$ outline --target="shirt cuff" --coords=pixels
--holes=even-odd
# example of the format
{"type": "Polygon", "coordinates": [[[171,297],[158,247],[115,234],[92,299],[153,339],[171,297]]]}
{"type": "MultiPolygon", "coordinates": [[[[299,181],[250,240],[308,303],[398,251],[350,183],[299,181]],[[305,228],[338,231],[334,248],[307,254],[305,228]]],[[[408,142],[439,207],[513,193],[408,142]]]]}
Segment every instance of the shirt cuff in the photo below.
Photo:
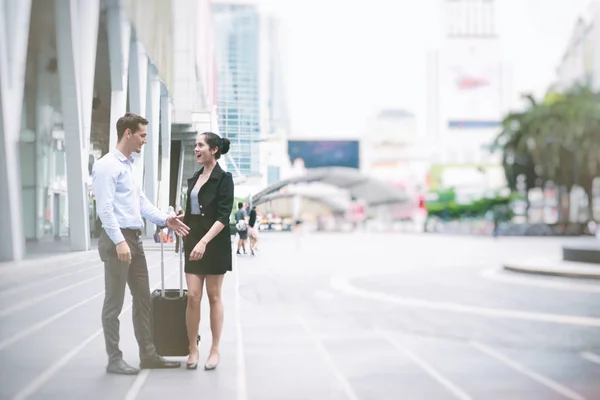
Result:
{"type": "Polygon", "coordinates": [[[168,215],[165,215],[164,219],[161,219],[161,223],[160,226],[162,226],[166,227],[167,225],[167,221],[169,217],[168,215]]]}
{"type": "Polygon", "coordinates": [[[121,242],[125,241],[125,239],[120,229],[115,230],[117,231],[111,231],[109,234],[107,231],[107,234],[111,240],[112,240],[115,245],[120,243],[121,242]]]}

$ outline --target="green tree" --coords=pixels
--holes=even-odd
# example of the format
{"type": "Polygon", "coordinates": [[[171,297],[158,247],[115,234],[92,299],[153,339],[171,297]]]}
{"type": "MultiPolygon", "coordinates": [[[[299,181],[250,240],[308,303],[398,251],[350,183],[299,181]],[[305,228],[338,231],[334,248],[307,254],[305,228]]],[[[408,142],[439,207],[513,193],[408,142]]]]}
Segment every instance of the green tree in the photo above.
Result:
{"type": "Polygon", "coordinates": [[[524,176],[527,190],[537,187],[544,187],[548,182],[552,182],[559,188],[569,191],[576,185],[580,185],[587,193],[591,211],[592,207],[592,192],[593,180],[597,177],[600,166],[600,95],[586,86],[575,86],[565,92],[549,91],[541,103],[529,94],[524,96],[527,102],[525,109],[521,112],[508,114],[503,121],[503,129],[496,139],[493,147],[502,151],[505,174],[509,186],[512,190],[516,190],[518,176],[524,176]]]}

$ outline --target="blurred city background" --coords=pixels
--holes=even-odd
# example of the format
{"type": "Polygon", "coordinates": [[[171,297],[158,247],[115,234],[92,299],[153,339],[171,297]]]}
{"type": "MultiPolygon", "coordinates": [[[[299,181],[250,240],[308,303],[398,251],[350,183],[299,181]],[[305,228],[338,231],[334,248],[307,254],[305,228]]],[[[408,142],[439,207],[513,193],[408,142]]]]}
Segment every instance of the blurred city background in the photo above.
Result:
{"type": "MultiPolygon", "coordinates": [[[[236,256],[235,278],[226,279],[232,352],[217,381],[174,380],[211,398],[403,399],[509,399],[600,398],[600,313],[597,307],[600,269],[600,105],[600,0],[377,0],[350,2],[335,0],[0,0],[0,214],[5,233],[0,241],[1,398],[153,398],[169,390],[162,371],[126,384],[103,377],[104,354],[97,330],[103,287],[95,245],[102,229],[96,211],[90,173],[95,162],[116,146],[116,120],[128,110],[148,118],[148,144],[135,156],[136,176],[148,198],[163,210],[184,208],[187,180],[198,168],[193,149],[197,133],[212,131],[231,140],[231,150],[219,163],[235,177],[235,199],[258,212],[261,238],[257,257],[236,256]],[[423,376],[391,356],[392,351],[410,360],[423,376]],[[308,337],[312,347],[295,343],[298,330],[308,337]],[[36,356],[22,357],[27,342],[36,356]],[[82,329],[64,332],[68,325],[81,324],[82,329]],[[82,373],[77,385],[68,377],[82,373]]],[[[175,286],[178,261],[172,254],[173,241],[155,237],[156,227],[148,221],[145,233],[148,251],[154,257],[162,240],[175,286]]],[[[157,264],[151,266],[151,284],[158,276],[157,264]]]]}

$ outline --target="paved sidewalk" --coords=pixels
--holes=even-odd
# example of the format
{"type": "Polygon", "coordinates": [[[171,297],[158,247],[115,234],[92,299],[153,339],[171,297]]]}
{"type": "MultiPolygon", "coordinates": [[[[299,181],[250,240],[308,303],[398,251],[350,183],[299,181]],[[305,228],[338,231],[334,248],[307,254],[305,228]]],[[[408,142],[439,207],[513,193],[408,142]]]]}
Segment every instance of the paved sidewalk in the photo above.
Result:
{"type": "MultiPolygon", "coordinates": [[[[559,279],[509,275],[491,279],[481,274],[507,254],[521,256],[545,250],[552,241],[528,240],[503,240],[359,233],[355,234],[264,234],[258,255],[235,256],[234,272],[226,274],[222,295],[225,311],[220,364],[216,370],[146,370],[134,377],[105,374],[106,357],[100,317],[104,293],[104,272],[96,251],[45,258],[44,263],[0,268],[0,399],[162,400],[168,397],[231,400],[326,400],[469,399],[502,400],[509,398],[538,399],[592,399],[600,396],[600,313],[597,306],[598,284],[575,284],[559,279]]],[[[138,351],[131,320],[131,298],[128,289],[121,318],[121,345],[126,362],[138,366],[138,351]]],[[[168,244],[165,248],[166,287],[179,288],[179,257],[168,244]]],[[[202,308],[200,357],[201,365],[207,357],[211,341],[209,304],[204,298],[202,308]]],[[[160,244],[146,243],[151,287],[160,286],[160,244]]]]}
{"type": "Polygon", "coordinates": [[[15,275],[34,274],[43,274],[62,269],[69,268],[76,264],[80,264],[87,262],[99,261],[98,254],[96,248],[88,251],[74,252],[67,252],[37,255],[27,257],[21,261],[0,262],[0,277],[15,275]]]}
{"type": "Polygon", "coordinates": [[[600,264],[573,262],[565,261],[548,257],[538,257],[505,262],[503,268],[508,271],[538,275],[557,276],[585,279],[600,279],[600,264]]]}
{"type": "Polygon", "coordinates": [[[526,255],[520,255],[516,256],[511,254],[504,260],[502,265],[504,270],[513,272],[536,275],[547,276],[556,276],[583,279],[600,279],[600,264],[594,263],[574,261],[567,261],[563,259],[563,247],[580,249],[591,248],[596,249],[600,243],[594,238],[589,238],[559,238],[560,242],[560,246],[553,246],[547,251],[537,251],[533,249],[526,255]]]}

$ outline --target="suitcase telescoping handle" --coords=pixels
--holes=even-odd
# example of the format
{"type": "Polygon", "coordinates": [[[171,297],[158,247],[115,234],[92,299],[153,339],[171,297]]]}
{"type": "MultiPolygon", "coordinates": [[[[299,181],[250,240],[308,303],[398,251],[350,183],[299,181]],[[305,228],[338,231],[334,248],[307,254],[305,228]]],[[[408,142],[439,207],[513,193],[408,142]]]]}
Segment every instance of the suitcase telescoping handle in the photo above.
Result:
{"type": "Polygon", "coordinates": [[[184,241],[183,235],[180,235],[179,246],[179,264],[180,272],[179,276],[180,280],[180,297],[183,297],[183,266],[184,258],[183,239],[184,241]]]}
{"type": "MultiPolygon", "coordinates": [[[[166,298],[165,288],[165,284],[164,261],[164,247],[162,235],[159,235],[160,242],[161,258],[161,297],[166,298]]],[[[180,297],[184,296],[183,295],[183,236],[179,236],[179,266],[180,272],[179,276],[180,280],[180,297]]]]}

